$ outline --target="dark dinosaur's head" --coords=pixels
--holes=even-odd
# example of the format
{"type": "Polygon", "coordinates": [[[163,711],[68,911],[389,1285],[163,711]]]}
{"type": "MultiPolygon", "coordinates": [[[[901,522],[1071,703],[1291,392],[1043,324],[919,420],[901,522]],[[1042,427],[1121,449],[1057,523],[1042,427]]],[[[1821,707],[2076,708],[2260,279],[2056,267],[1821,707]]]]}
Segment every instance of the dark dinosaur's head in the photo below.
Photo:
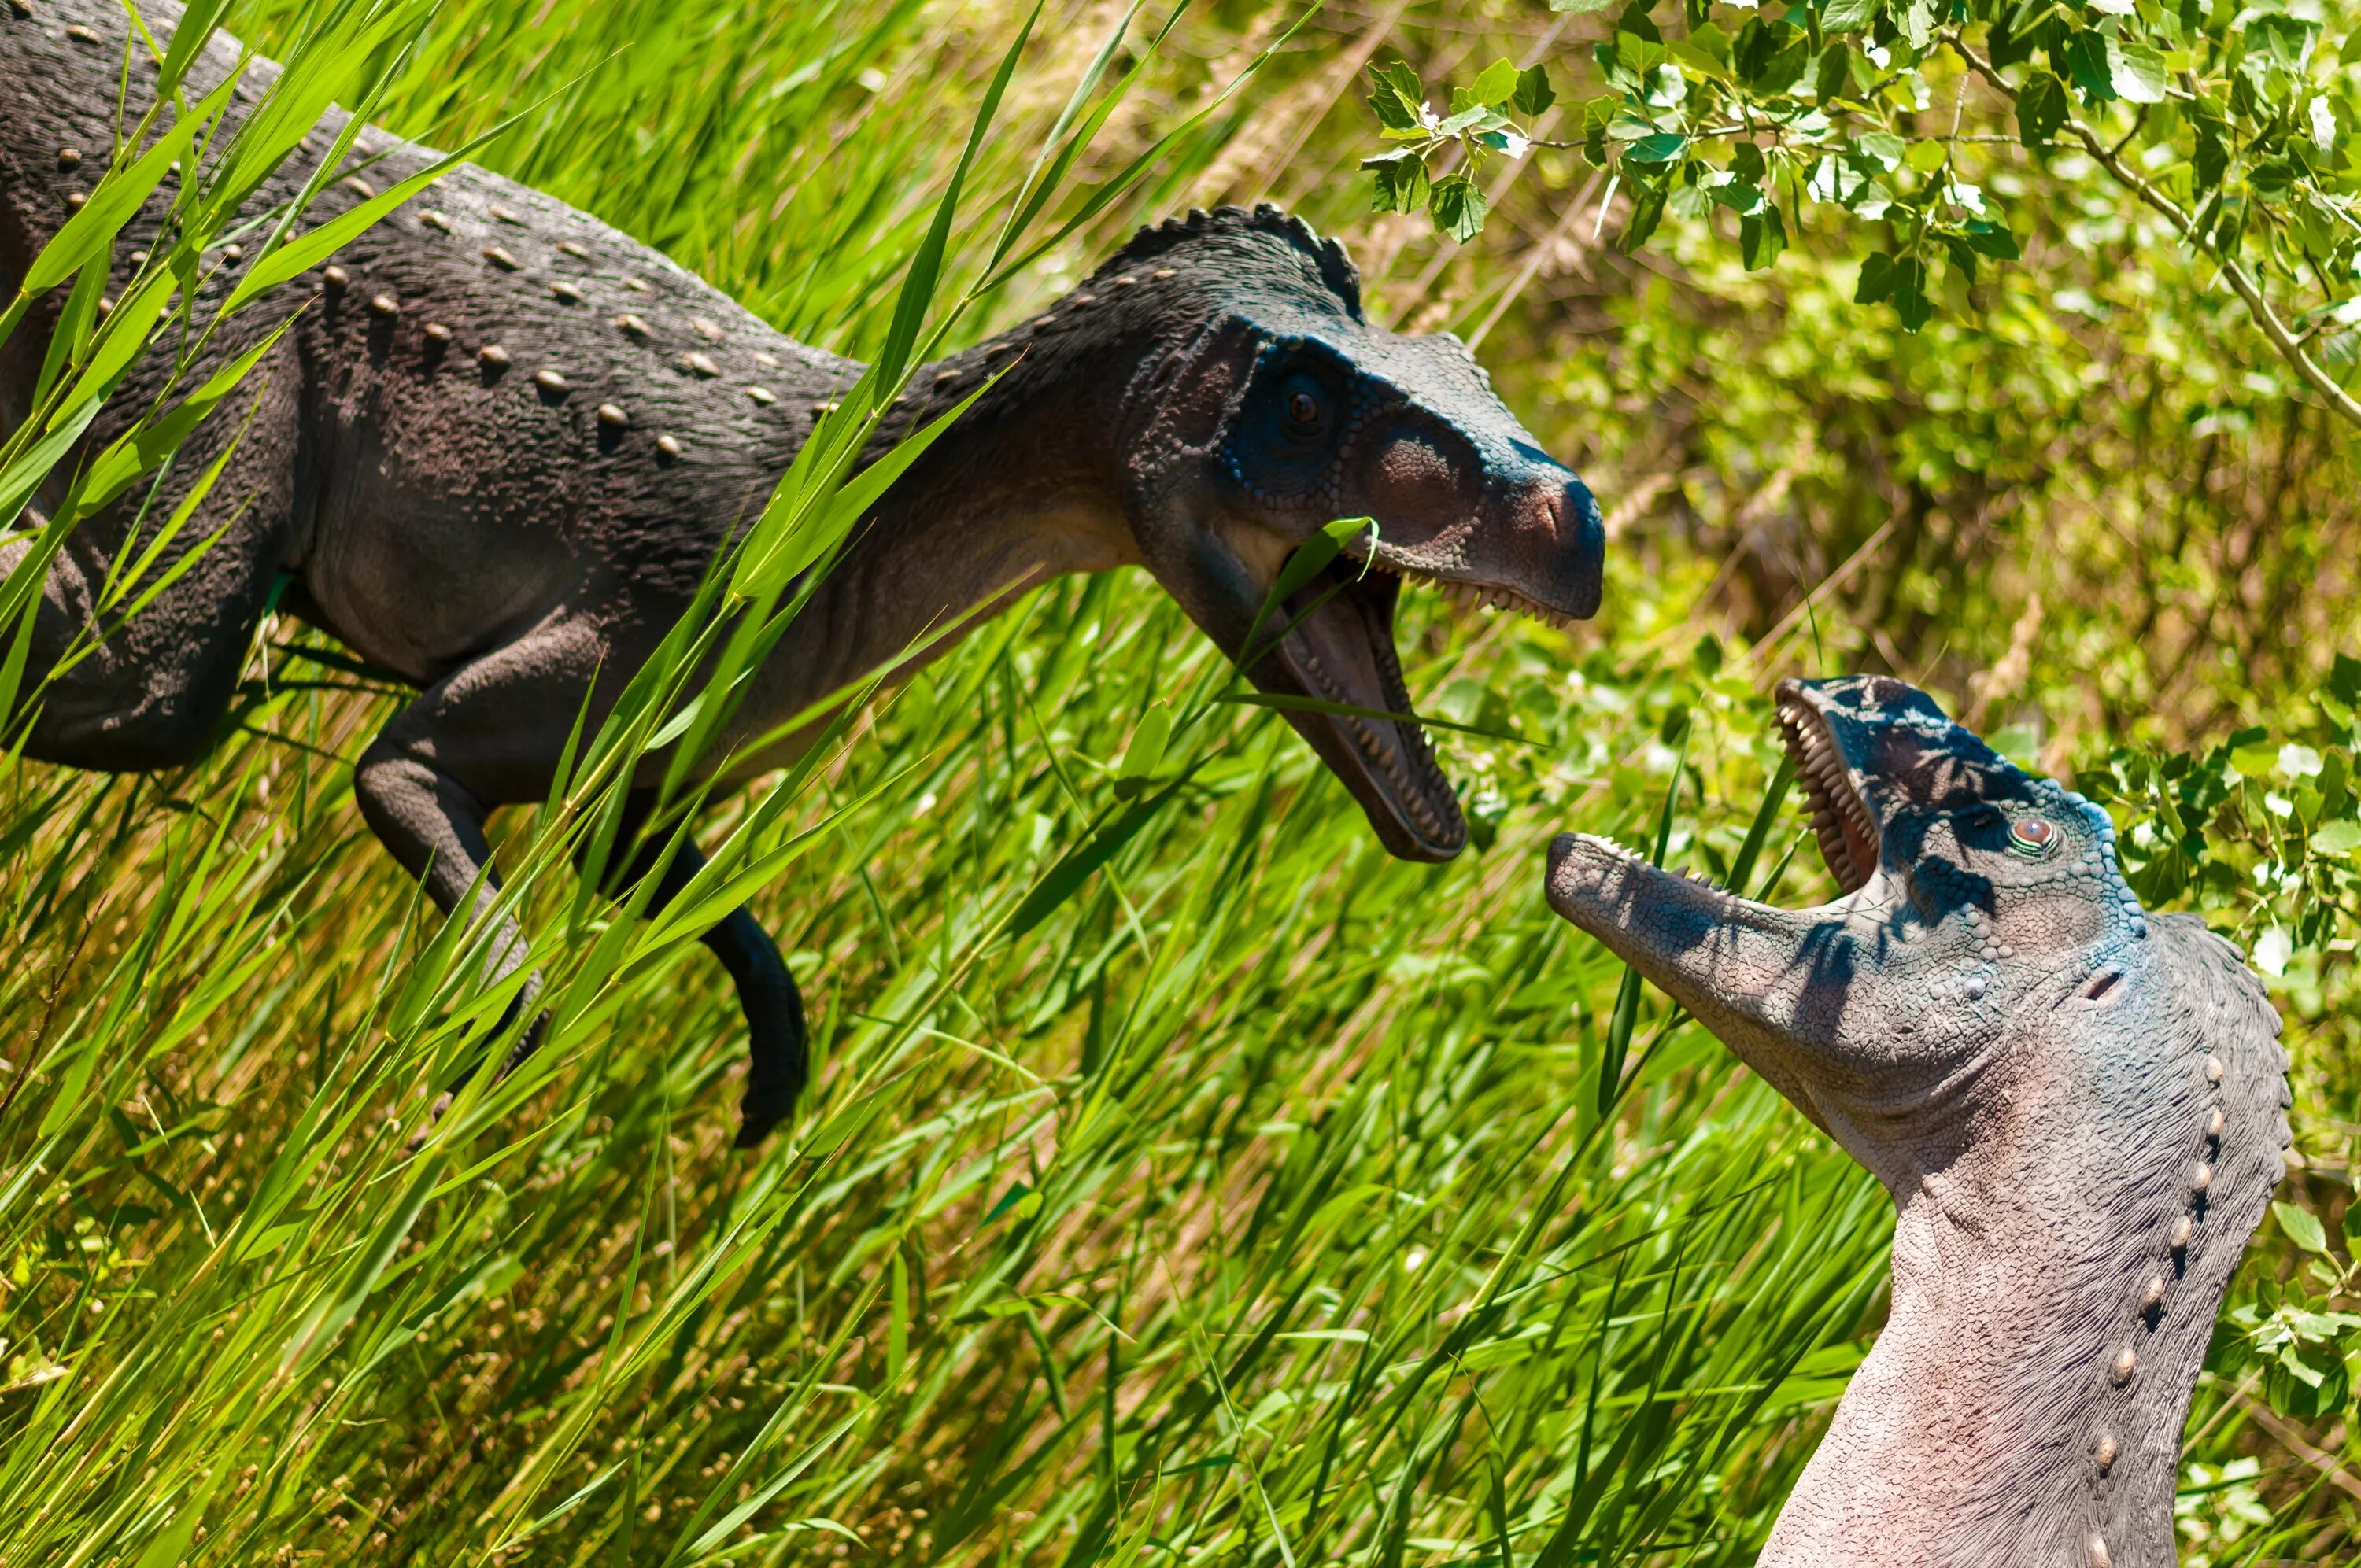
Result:
{"type": "MultiPolygon", "coordinates": [[[[1424,578],[1473,598],[1559,621],[1593,615],[1600,601],[1604,528],[1589,490],[1536,444],[1498,399],[1465,345],[1450,335],[1402,336],[1369,324],[1362,311],[1356,274],[1342,248],[1275,208],[1197,214],[1144,232],[1082,287],[1093,297],[1121,291],[1170,324],[1129,389],[1123,425],[1126,506],[1141,559],[1187,611],[1268,693],[1381,714],[1411,710],[1391,636],[1400,578],[1424,578]],[[1364,517],[1375,527],[1257,629],[1257,615],[1290,554],[1332,521],[1364,517]]],[[[1415,723],[1293,708],[1286,716],[1354,794],[1389,851],[1407,860],[1443,861],[1465,846],[1466,824],[1423,732],[1415,723]]]]}
{"type": "Polygon", "coordinates": [[[1897,1202],[1889,1318],[1774,1529],[1763,1562],[2170,1563],[2180,1429],[2226,1285],[2279,1177],[2288,1098],[2276,1014],[2233,948],[2190,915],[2145,913],[2119,871],[2111,819],[2081,796],[2020,772],[1899,680],[1853,678],[1783,684],[1776,708],[1839,897],[1815,909],[1781,910],[1659,869],[1599,838],[1565,835],[1550,847],[1548,902],[1680,1003],[1881,1179],[1897,1202]]]}

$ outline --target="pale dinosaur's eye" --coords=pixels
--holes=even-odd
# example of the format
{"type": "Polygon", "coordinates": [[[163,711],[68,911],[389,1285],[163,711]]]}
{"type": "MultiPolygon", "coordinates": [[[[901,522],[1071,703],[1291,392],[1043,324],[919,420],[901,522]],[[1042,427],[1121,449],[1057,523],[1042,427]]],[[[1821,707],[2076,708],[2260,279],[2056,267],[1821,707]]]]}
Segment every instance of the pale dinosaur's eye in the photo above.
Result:
{"type": "Polygon", "coordinates": [[[2058,840],[2058,830],[2052,823],[2041,817],[2026,817],[2018,820],[2012,825],[2009,835],[2010,848],[2016,852],[2030,857],[2039,857],[2048,852],[2058,840]]]}

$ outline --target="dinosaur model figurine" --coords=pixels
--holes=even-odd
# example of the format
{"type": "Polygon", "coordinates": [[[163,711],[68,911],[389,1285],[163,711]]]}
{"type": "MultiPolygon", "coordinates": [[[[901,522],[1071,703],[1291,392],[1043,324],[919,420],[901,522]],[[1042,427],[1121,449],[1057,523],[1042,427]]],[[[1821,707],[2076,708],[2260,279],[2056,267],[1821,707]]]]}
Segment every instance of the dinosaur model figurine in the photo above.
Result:
{"type": "Polygon", "coordinates": [[[2279,1177],[2290,1102],[2277,1016],[2235,948],[2190,915],[2146,915],[2118,871],[2111,819],[2081,796],[2018,772],[1904,682],[1867,677],[1782,685],[1775,706],[1841,897],[1815,910],[1783,911],[1661,870],[1598,837],[1562,835],[1549,850],[1548,902],[1661,987],[1882,1180],[1897,1204],[1890,1316],[1779,1518],[1760,1562],[1768,1568],[2156,1568],[2175,1562],[2172,1512],[2181,1429],[2223,1293],[2279,1177]]]}
{"type": "MultiPolygon", "coordinates": [[[[219,539],[148,609],[48,685],[26,751],[45,761],[120,772],[186,765],[214,744],[261,613],[272,600],[422,690],[358,759],[354,787],[366,819],[445,912],[490,901],[485,817],[498,806],[542,800],[587,693],[596,722],[862,366],[794,343],[653,250],[554,199],[470,166],[354,243],[309,280],[317,297],[257,369],[262,405],[185,540],[219,539]]],[[[1517,423],[1457,339],[1393,334],[1368,323],[1345,249],[1273,208],[1199,213],[1143,231],[1065,299],[1004,334],[918,371],[862,460],[994,379],[971,410],[893,484],[753,680],[731,740],[763,733],[932,637],[928,654],[1053,575],[1142,565],[1224,650],[1237,657],[1286,557],[1330,519],[1368,516],[1377,534],[1286,603],[1289,629],[1246,673],[1266,693],[1389,716],[1410,711],[1390,628],[1404,576],[1559,620],[1598,607],[1604,531],[1591,494],[1517,423]]],[[[133,104],[156,64],[112,0],[9,0],[0,10],[0,289],[12,291],[109,155],[127,50],[133,104]]],[[[1297,707],[1285,716],[1352,793],[1391,853],[1441,861],[1463,847],[1466,825],[1422,730],[1412,723],[1297,707]]],[[[801,1000],[774,942],[742,908],[705,938],[737,981],[752,1039],[741,1140],[751,1144],[789,1111],[806,1073],[801,1000]]],[[[78,528],[47,578],[27,685],[38,682],[79,630],[137,516],[139,490],[78,528]]],[[[371,128],[356,146],[372,161],[315,203],[321,220],[431,163],[434,153],[371,128]]],[[[56,303],[0,348],[0,430],[25,419],[56,303]]],[[[234,435],[228,417],[199,429],[148,508],[164,518],[234,435]]],[[[291,201],[347,119],[333,112],[256,205],[291,201]]],[[[158,390],[158,367],[135,373],[87,438],[94,450],[158,390]]],[[[258,340],[277,313],[254,312],[219,334],[200,374],[258,340]]],[[[239,51],[217,35],[190,77],[191,98],[225,80],[239,51]]],[[[692,847],[656,874],[660,905],[700,864],[692,847]]],[[[250,60],[233,124],[279,73],[250,60]]],[[[118,257],[153,241],[161,202],[126,230],[118,257]]],[[[735,769],[751,776],[809,744],[807,732],[735,769]]],[[[160,0],[141,9],[159,43],[181,15],[160,0]]],[[[499,939],[512,970],[522,949],[512,926],[499,939]]]]}

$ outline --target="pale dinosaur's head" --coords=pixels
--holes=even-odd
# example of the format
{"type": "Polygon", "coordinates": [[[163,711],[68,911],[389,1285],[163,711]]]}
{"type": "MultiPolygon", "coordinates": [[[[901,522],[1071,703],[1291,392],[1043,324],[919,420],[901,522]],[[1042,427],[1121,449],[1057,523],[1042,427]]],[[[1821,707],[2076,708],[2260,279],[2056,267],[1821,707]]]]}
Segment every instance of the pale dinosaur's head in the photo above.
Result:
{"type": "MultiPolygon", "coordinates": [[[[2182,1031],[2175,1015],[2196,951],[2224,947],[2186,917],[2147,916],[2119,871],[2112,819],[2082,796],[2019,771],[1907,684],[1883,676],[1782,683],[1775,709],[1806,798],[1820,851],[1842,893],[1832,904],[1793,911],[1750,901],[1650,864],[1603,838],[1565,834],[1551,845],[1547,893],[1554,909],[1627,958],[1894,1187],[1967,1135],[1961,1082],[1988,1076],[2029,1038],[2081,1057],[2101,1075],[2147,1062],[2162,1040],[2182,1031]]],[[[2249,980],[2223,1028],[2270,1031],[2273,1015],[2249,980]]],[[[2202,1087],[2195,1055],[2180,1066],[2202,1087]]]]}
{"type": "MultiPolygon", "coordinates": [[[[1195,214],[1144,232],[1082,286],[1082,294],[1125,306],[1162,331],[1126,395],[1122,443],[1126,510],[1139,557],[1190,614],[1266,693],[1375,713],[1405,715],[1411,708],[1391,638],[1400,579],[1425,578],[1469,597],[1559,621],[1592,615],[1599,606],[1604,532],[1596,502],[1577,477],[1544,452],[1492,392],[1487,376],[1456,337],[1399,335],[1370,324],[1362,313],[1357,277],[1341,247],[1273,208],[1195,214]],[[1257,615],[1290,554],[1332,521],[1364,517],[1375,527],[1257,630],[1257,615]]],[[[1466,823],[1423,731],[1414,723],[1295,707],[1286,716],[1354,794],[1389,851],[1407,860],[1444,861],[1465,846],[1466,823]]]]}
{"type": "Polygon", "coordinates": [[[1657,868],[1601,838],[1565,834],[1550,847],[1548,902],[1677,1001],[1882,1179],[1897,1202],[1892,1313],[1772,1536],[1763,1562],[2169,1563],[2180,1430],[2224,1288],[2279,1176],[2288,1098],[2276,1014],[2234,948],[2191,916],[2147,914],[2120,873],[2110,817],[2079,795],[2015,769],[1904,682],[1871,677],[1783,684],[1776,708],[1839,897],[1814,909],[1782,910],[1657,868]]]}

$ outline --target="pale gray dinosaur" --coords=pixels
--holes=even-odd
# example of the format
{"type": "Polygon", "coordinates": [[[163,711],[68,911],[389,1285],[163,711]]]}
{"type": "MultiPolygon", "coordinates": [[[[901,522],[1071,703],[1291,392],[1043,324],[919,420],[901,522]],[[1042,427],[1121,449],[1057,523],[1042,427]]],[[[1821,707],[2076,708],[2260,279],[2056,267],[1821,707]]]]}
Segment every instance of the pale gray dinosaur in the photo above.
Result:
{"type": "MultiPolygon", "coordinates": [[[[149,609],[49,685],[26,751],[35,758],[111,771],[182,766],[215,743],[263,608],[277,602],[422,690],[358,760],[354,788],[371,827],[447,912],[478,884],[490,809],[542,799],[588,691],[594,721],[684,609],[716,551],[751,517],[859,365],[796,344],[643,245],[546,196],[470,167],[349,247],[309,283],[317,299],[258,371],[263,406],[186,541],[227,532],[149,609]]],[[[1598,609],[1604,530],[1590,493],[1522,430],[1455,338],[1396,336],[1368,323],[1345,250],[1273,209],[1199,214],[1143,232],[1063,301],[1007,334],[920,371],[867,455],[1006,372],[894,487],[752,684],[736,736],[759,735],[953,622],[968,626],[1052,575],[1143,565],[1215,641],[1235,656],[1285,557],[1328,520],[1367,515],[1378,525],[1367,576],[1333,566],[1289,604],[1293,628],[1246,672],[1264,691],[1398,715],[1411,708],[1389,636],[1400,576],[1425,576],[1559,620],[1598,609]]],[[[0,285],[11,292],[112,146],[126,19],[112,0],[8,0],[0,12],[0,285]]],[[[1411,860],[1447,860],[1466,839],[1455,796],[1416,724],[1294,709],[1286,716],[1357,799],[1389,850],[1411,860]]],[[[770,937],[741,909],[706,938],[736,979],[752,1035],[742,1139],[752,1141],[788,1111],[805,1076],[801,1002],[770,937]]],[[[38,679],[90,617],[93,593],[131,529],[138,492],[81,527],[49,573],[31,662],[38,679]]],[[[0,430],[23,421],[57,307],[55,295],[0,352],[0,430]]],[[[371,130],[372,167],[328,190],[322,218],[427,165],[429,150],[371,130]]],[[[184,448],[151,512],[164,518],[237,424],[222,417],[184,448]]],[[[94,449],[158,389],[156,366],[137,371],[88,438],[94,449]]],[[[257,311],[215,341],[207,368],[255,343],[279,313],[257,311]]],[[[191,75],[192,98],[223,81],[237,51],[217,37],[191,75]]],[[[160,198],[117,247],[120,266],[154,239],[160,198]]],[[[694,872],[694,849],[661,870],[660,900],[694,872]]],[[[156,75],[145,47],[132,48],[132,104],[156,75]]],[[[141,10],[160,41],[181,14],[162,0],[141,10]]],[[[303,169],[272,182],[263,202],[291,200],[303,169]]],[[[332,114],[310,141],[317,159],[346,119],[332,114]]],[[[741,769],[756,773],[808,742],[801,736],[741,769]]]]}
{"type": "Polygon", "coordinates": [[[1663,988],[1883,1181],[1897,1203],[1890,1318],[1778,1519],[1761,1562],[1768,1568],[2154,1568],[2176,1560],[2172,1515],[2181,1428],[2225,1287],[2280,1175],[2289,1098],[2277,1015],[2235,949],[2190,915],[2146,915],[2119,873],[2109,817],[2080,796],[2020,773],[1899,680],[1852,678],[1783,685],[1776,707],[1841,898],[1817,910],[1782,911],[1665,872],[1598,837],[1562,836],[1550,848],[1548,901],[1663,988]]]}

